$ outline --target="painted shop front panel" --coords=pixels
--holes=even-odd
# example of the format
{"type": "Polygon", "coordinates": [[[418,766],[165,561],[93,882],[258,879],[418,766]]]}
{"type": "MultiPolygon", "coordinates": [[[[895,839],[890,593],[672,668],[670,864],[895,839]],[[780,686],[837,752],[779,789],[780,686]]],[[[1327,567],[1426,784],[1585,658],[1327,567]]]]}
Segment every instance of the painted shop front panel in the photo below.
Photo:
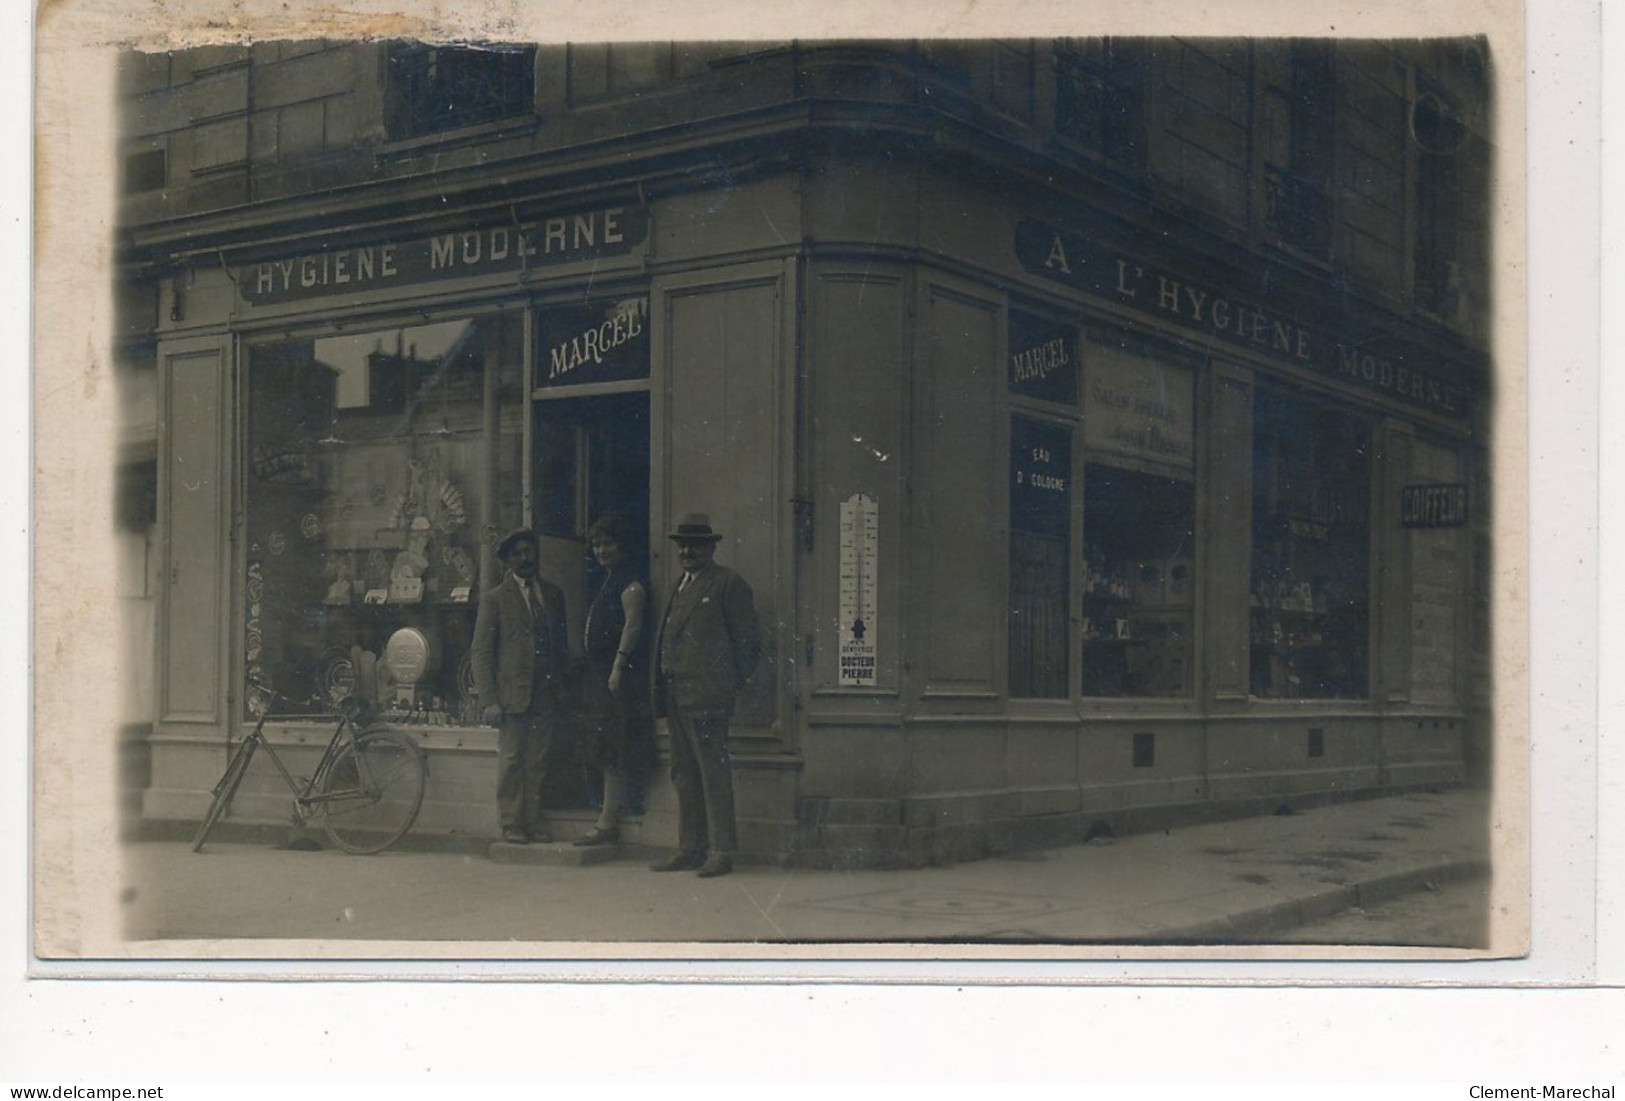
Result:
{"type": "MultiPolygon", "coordinates": [[[[626,514],[632,530],[654,537],[631,549],[651,576],[654,617],[675,570],[659,538],[674,511],[707,507],[730,540],[723,556],[753,580],[764,622],[775,614],[774,517],[750,514],[767,491],[740,501],[731,472],[744,452],[760,460],[764,491],[777,477],[776,381],[740,378],[781,360],[782,264],[746,278],[686,275],[664,283],[646,274],[652,216],[645,208],[611,208],[540,221],[523,229],[473,229],[354,245],[325,239],[292,256],[254,258],[188,276],[189,307],[177,328],[231,325],[199,350],[171,337],[166,390],[170,403],[165,467],[169,564],[162,666],[169,699],[153,739],[154,769],[143,812],[152,820],[194,819],[220,766],[225,733],[245,728],[268,702],[280,720],[272,730],[294,755],[324,737],[316,718],[344,693],[361,692],[389,722],[412,732],[429,756],[431,783],[417,832],[485,839],[494,834],[494,732],[480,725],[469,652],[479,593],[501,576],[492,548],[512,528],[530,524],[540,535],[543,574],[563,588],[575,650],[600,569],[586,551],[586,529],[607,513],[626,514]],[[725,439],[705,399],[711,387],[732,393],[725,439]],[[730,327],[720,335],[704,307],[726,305],[730,327]],[[671,378],[685,394],[652,394],[654,378],[671,378]],[[194,470],[214,492],[189,492],[194,470]]],[[[780,754],[779,681],[769,656],[741,707],[737,730],[762,753],[780,754]]],[[[586,811],[599,788],[564,748],[545,800],[555,812],[586,811]]],[[[652,784],[634,798],[650,843],[664,843],[669,784],[652,784]]],[[[236,806],[244,821],[276,821],[275,789],[250,780],[236,806]]],[[[777,780],[763,801],[788,818],[777,780]]],[[[722,233],[704,244],[712,252],[730,245],[722,233]]]]}
{"type": "MultiPolygon", "coordinates": [[[[806,671],[796,852],[808,860],[938,860],[1078,838],[1103,819],[1119,829],[1391,787],[1462,780],[1470,710],[1468,671],[1484,649],[1466,619],[1482,581],[1464,522],[1487,493],[1469,458],[1481,440],[1484,394],[1465,349],[1308,274],[1273,283],[1245,267],[1256,254],[1217,258],[1122,223],[1071,228],[949,178],[931,178],[910,218],[886,218],[897,196],[854,190],[812,232],[803,347],[808,493],[803,501],[800,657],[806,671]]],[[[834,204],[833,185],[821,182],[807,201],[834,204]]]]}
{"type": "MultiPolygon", "coordinates": [[[[1287,294],[1183,249],[1143,256],[1125,227],[1085,230],[999,202],[986,219],[945,221],[974,192],[960,182],[928,189],[882,241],[833,232],[906,200],[879,186],[823,217],[827,188],[785,178],[756,184],[762,223],[705,227],[705,194],[488,228],[254,255],[188,283],[187,318],[164,343],[166,575],[162,699],[147,817],[194,818],[221,764],[221,730],[251,721],[250,678],[306,701],[360,686],[431,754],[431,787],[419,831],[484,840],[494,835],[494,734],[478,724],[466,656],[479,589],[499,576],[490,547],[522,522],[542,536],[542,572],[565,590],[575,644],[597,575],[583,548],[586,527],[609,511],[634,517],[658,609],[677,572],[660,535],[676,513],[699,508],[727,535],[719,557],[751,580],[770,643],[733,723],[742,847],[752,855],[826,863],[946,860],[1077,837],[1102,818],[1122,826],[1237,804],[1460,778],[1468,704],[1481,485],[1469,452],[1480,397],[1461,368],[1403,325],[1306,283],[1287,294]]],[[[655,773],[629,841],[669,841],[671,786],[655,773]]],[[[595,784],[563,769],[548,797],[558,813],[585,812],[595,784]]],[[[316,728],[293,720],[279,734],[295,746],[316,728]]]]}
{"type": "Polygon", "coordinates": [[[1072,698],[1081,711],[1080,768],[1119,782],[1078,781],[1100,806],[1221,802],[1460,779],[1468,730],[1468,667],[1485,644],[1468,638],[1466,617],[1475,585],[1468,544],[1469,501],[1488,496],[1467,474],[1470,442],[1481,426],[1483,393],[1457,355],[1440,355],[1425,336],[1310,281],[1292,292],[1162,245],[1155,258],[1111,242],[1133,234],[1085,232],[1018,214],[1011,246],[1034,297],[1011,299],[1006,390],[1009,413],[1009,690],[1011,701],[1072,698]],[[1064,605],[1072,621],[1047,613],[1064,605]]]}

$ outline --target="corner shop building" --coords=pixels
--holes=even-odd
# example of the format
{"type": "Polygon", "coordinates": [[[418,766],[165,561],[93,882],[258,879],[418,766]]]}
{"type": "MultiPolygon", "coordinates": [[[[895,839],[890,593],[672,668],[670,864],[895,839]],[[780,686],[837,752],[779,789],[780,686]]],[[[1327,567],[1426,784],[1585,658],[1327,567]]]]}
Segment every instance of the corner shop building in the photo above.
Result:
{"type": "MultiPolygon", "coordinates": [[[[986,142],[949,143],[896,121],[890,142],[852,140],[852,117],[764,115],[704,163],[650,137],[594,161],[441,174],[430,185],[337,189],[310,210],[266,203],[205,248],[171,243],[158,287],[160,589],[148,821],[195,819],[224,760],[222,741],[248,721],[244,687],[250,673],[292,693],[353,678],[358,653],[395,665],[402,716],[430,758],[421,836],[493,836],[494,732],[473,723],[464,667],[477,591],[497,578],[493,540],[522,523],[542,533],[542,572],[565,589],[576,640],[593,584],[582,536],[600,514],[624,510],[647,528],[656,617],[678,570],[662,534],[680,511],[705,510],[725,537],[717,556],[753,583],[769,646],[733,720],[742,849],[767,859],[854,863],[956,859],[1185,818],[1466,779],[1488,746],[1484,356],[1442,330],[1361,296],[1313,265],[1286,265],[1187,222],[1004,163],[986,142]],[[404,628],[418,651],[385,653],[404,628]]],[[[658,772],[631,839],[667,845],[675,827],[670,785],[658,772]]],[[[282,797],[268,785],[239,800],[244,818],[279,818],[282,797]]],[[[288,720],[274,734],[292,747],[326,737],[315,722],[288,720]]],[[[560,818],[581,809],[580,792],[559,791],[560,818]]]]}

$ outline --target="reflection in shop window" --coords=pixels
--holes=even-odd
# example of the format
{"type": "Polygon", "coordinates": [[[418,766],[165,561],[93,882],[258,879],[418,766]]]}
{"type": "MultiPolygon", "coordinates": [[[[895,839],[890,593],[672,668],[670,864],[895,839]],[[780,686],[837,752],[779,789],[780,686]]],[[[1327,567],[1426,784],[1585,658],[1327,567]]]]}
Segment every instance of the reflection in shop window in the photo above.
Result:
{"type": "Polygon", "coordinates": [[[1251,693],[1257,697],[1363,699],[1369,695],[1370,506],[1370,428],[1361,420],[1279,392],[1260,390],[1255,406],[1251,612],[1251,693]]]}
{"type": "Polygon", "coordinates": [[[381,707],[406,712],[416,721],[435,725],[465,720],[473,707],[465,658],[491,536],[519,523],[522,378],[522,339],[517,319],[452,321],[262,345],[249,355],[247,514],[244,659],[246,676],[295,699],[328,698],[359,686],[381,707]],[[428,649],[428,667],[415,682],[404,683],[389,670],[387,646],[404,629],[428,649]]]}
{"type": "Polygon", "coordinates": [[[1083,491],[1084,539],[1082,570],[1082,695],[1100,697],[1181,697],[1192,691],[1194,580],[1194,490],[1190,481],[1093,463],[1085,466],[1083,491]]]}

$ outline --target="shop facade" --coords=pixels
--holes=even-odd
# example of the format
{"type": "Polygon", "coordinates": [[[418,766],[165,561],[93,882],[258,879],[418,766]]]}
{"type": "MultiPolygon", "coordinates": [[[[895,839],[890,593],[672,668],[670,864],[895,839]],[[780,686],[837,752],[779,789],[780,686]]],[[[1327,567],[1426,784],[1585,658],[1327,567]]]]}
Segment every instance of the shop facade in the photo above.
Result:
{"type": "MultiPolygon", "coordinates": [[[[1485,301],[1484,198],[1457,177],[1447,210],[1431,190],[1448,142],[1410,140],[1449,101],[1455,158],[1486,157],[1467,91],[1428,84],[1470,67],[1472,43],[1350,48],[1100,42],[709,49],[517,51],[498,66],[496,118],[401,114],[399,88],[422,49],[361,44],[219,54],[188,83],[354,71],[357,49],[378,61],[380,80],[328,91],[327,132],[340,106],[377,124],[318,164],[256,153],[256,108],[245,107],[242,160],[193,174],[193,199],[133,200],[124,226],[131,282],[151,289],[155,407],[155,617],[144,827],[196,819],[259,681],[300,700],[364,686],[428,754],[422,840],[494,837],[495,732],[479,725],[466,654],[479,590],[499,577],[491,547],[520,524],[540,534],[543,573],[563,588],[577,641],[595,580],[583,537],[602,514],[627,513],[644,532],[657,614],[678,570],[662,536],[678,513],[701,509],[725,535],[718,557],[752,582],[768,643],[732,726],[742,849],[758,859],[846,865],[953,860],[1182,819],[1469,780],[1488,754],[1488,353],[1463,300],[1485,301]],[[1355,87],[1396,125],[1358,159],[1355,87]],[[1396,180],[1394,209],[1355,202],[1343,173],[1396,180]],[[1448,215],[1453,306],[1427,278],[1448,215]],[[1253,120],[1229,175],[1218,152],[1227,114],[1253,120]],[[1311,109],[1337,116],[1336,144],[1309,150],[1311,109]],[[1235,105],[1202,65],[1242,79],[1235,105]],[[1204,107],[1218,122],[1176,118],[1175,100],[1204,107]],[[1258,124],[1282,88],[1282,125],[1258,124]],[[211,196],[240,167],[241,192],[211,196]]],[[[657,847],[675,834],[671,788],[657,768],[628,838],[657,847]]],[[[586,818],[593,785],[566,767],[549,793],[559,819],[586,818]]],[[[249,822],[281,815],[270,785],[238,802],[249,822]]],[[[291,717],[276,733],[290,747],[324,740],[317,723],[291,717]]],[[[181,95],[175,54],[138,103],[181,95]]]]}

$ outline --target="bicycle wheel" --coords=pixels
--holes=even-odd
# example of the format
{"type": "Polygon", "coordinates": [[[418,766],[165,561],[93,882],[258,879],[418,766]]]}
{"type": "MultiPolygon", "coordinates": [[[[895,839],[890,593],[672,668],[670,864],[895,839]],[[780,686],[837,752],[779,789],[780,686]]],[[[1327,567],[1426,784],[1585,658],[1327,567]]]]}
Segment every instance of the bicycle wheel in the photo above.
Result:
{"type": "Polygon", "coordinates": [[[386,849],[409,830],[419,811],[424,795],[426,771],[422,753],[413,739],[392,730],[374,728],[361,734],[353,745],[342,748],[325,777],[320,794],[325,832],[337,847],[354,854],[372,854],[386,849]]]}
{"type": "Polygon", "coordinates": [[[256,738],[250,737],[238,746],[221,778],[213,790],[212,800],[199,829],[193,839],[191,848],[194,853],[202,849],[211,831],[227,811],[247,769],[258,744],[256,738]]]}

